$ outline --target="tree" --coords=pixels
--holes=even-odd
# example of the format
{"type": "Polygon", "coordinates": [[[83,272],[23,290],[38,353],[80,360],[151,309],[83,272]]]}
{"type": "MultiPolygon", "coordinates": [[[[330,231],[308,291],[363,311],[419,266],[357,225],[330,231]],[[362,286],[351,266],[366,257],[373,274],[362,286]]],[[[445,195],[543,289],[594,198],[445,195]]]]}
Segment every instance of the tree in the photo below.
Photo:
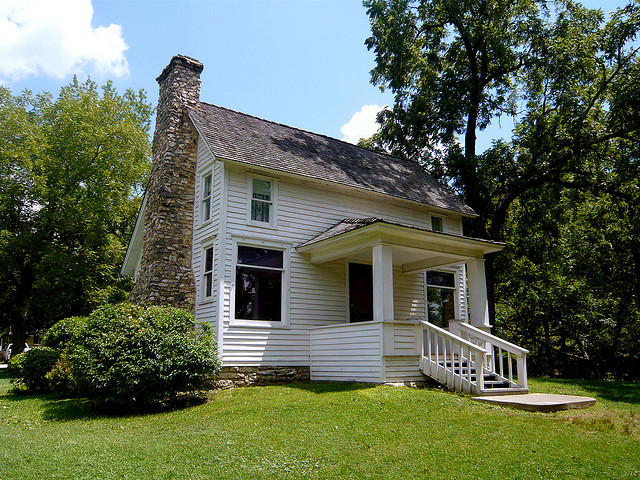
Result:
{"type": "MultiPolygon", "coordinates": [[[[479,215],[472,225],[472,235],[502,241],[505,222],[512,204],[522,195],[554,183],[564,187],[631,195],[619,171],[634,169],[633,145],[638,142],[640,117],[637,106],[640,102],[638,55],[633,41],[640,25],[640,7],[636,2],[620,9],[605,23],[602,11],[586,9],[574,1],[498,0],[367,0],[373,34],[365,43],[376,53],[376,66],[372,71],[372,82],[395,93],[394,107],[380,114],[381,130],[373,142],[399,155],[414,159],[456,189],[479,215]],[[517,115],[518,123],[512,142],[498,142],[484,154],[476,153],[476,133],[501,114],[517,115]]],[[[490,302],[493,306],[493,256],[486,263],[490,302]]],[[[492,324],[496,314],[491,307],[492,324]]]]}
{"type": "Polygon", "coordinates": [[[12,329],[15,354],[21,350],[27,331],[47,327],[61,318],[89,313],[98,304],[123,297],[128,284],[118,273],[140,201],[141,189],[149,168],[150,145],[148,132],[152,110],[143,91],[128,90],[121,96],[109,82],[99,90],[94,82],[79,83],[74,77],[73,82],[63,87],[55,100],[48,92],[34,96],[29,91],[15,97],[7,88],[0,87],[0,264],[0,323],[12,329]]]}

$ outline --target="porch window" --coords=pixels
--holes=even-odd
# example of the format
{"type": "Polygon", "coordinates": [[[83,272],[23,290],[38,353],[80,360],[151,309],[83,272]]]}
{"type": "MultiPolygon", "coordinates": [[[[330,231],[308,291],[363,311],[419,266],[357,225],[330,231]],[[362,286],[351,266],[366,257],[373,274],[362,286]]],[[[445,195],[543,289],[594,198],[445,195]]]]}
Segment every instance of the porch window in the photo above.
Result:
{"type": "Polygon", "coordinates": [[[254,221],[269,223],[271,222],[272,196],[272,184],[270,181],[254,178],[253,181],[251,208],[251,220],[254,221]]]}
{"type": "Polygon", "coordinates": [[[212,186],[212,174],[210,173],[203,177],[202,198],[202,223],[207,222],[211,217],[212,186]]]}
{"type": "Polygon", "coordinates": [[[437,326],[444,328],[448,328],[450,320],[455,319],[455,297],[456,293],[455,282],[455,274],[450,272],[432,271],[426,271],[428,321],[437,326]]]}
{"type": "Polygon", "coordinates": [[[284,251],[244,246],[239,245],[236,270],[235,307],[235,319],[244,320],[252,320],[278,322],[282,321],[282,305],[283,261],[284,251]]]}
{"type": "Polygon", "coordinates": [[[203,287],[203,299],[208,300],[212,298],[213,274],[213,246],[204,249],[204,258],[203,279],[202,283],[203,287]]]}

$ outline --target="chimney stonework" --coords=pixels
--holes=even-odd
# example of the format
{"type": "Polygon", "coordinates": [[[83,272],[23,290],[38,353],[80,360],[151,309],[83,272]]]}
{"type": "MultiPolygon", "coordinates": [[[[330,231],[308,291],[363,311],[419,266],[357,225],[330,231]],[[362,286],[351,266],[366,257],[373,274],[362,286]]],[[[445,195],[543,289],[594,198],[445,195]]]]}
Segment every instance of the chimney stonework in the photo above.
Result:
{"type": "Polygon", "coordinates": [[[200,93],[200,76],[203,66],[199,61],[179,55],[174,57],[158,78],[159,96],[153,144],[153,163],[146,195],[145,226],[142,256],[134,287],[130,298],[134,303],[177,306],[194,311],[195,299],[195,284],[192,266],[192,248],[196,159],[198,135],[188,116],[188,108],[197,106],[200,93]]]}

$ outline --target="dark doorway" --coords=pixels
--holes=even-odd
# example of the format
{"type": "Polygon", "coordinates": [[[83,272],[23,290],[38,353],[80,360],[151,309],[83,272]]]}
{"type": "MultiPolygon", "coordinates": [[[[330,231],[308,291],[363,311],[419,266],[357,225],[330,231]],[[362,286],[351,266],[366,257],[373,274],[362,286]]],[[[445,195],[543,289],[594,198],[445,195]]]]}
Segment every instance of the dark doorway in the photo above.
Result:
{"type": "Polygon", "coordinates": [[[372,265],[349,263],[349,304],[350,322],[356,322],[369,321],[373,320],[373,284],[372,265]]]}

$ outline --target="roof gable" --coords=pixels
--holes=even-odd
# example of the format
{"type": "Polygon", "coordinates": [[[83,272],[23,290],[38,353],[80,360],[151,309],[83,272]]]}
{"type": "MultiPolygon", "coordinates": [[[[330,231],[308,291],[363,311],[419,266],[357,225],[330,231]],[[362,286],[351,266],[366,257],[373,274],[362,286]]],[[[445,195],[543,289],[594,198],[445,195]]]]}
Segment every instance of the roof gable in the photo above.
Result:
{"type": "Polygon", "coordinates": [[[383,194],[448,210],[468,216],[476,216],[474,211],[424,170],[421,166],[411,161],[379,153],[339,140],[276,123],[200,101],[197,108],[189,110],[191,119],[213,153],[216,157],[309,178],[313,178],[383,194]]]}

